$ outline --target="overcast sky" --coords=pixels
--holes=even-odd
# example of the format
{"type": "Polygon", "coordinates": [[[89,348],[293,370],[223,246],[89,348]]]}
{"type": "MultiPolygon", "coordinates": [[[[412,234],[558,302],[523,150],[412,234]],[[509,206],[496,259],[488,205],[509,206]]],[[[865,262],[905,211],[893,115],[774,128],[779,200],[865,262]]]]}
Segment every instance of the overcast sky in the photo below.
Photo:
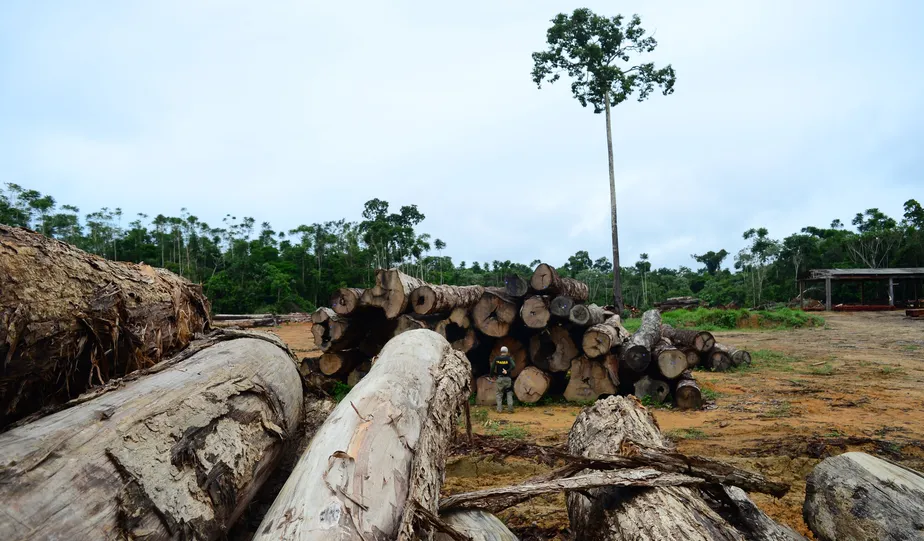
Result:
{"type": "MultiPolygon", "coordinates": [[[[558,265],[577,250],[588,250],[593,258],[611,255],[604,118],[574,101],[566,80],[538,90],[531,80],[531,52],[543,49],[550,18],[583,4],[540,0],[472,1],[453,4],[399,1],[53,1],[5,0],[0,3],[0,182],[16,182],[87,210],[121,207],[130,220],[136,212],[178,214],[181,206],[215,226],[226,213],[271,222],[277,230],[338,218],[359,219],[365,201],[377,197],[397,206],[414,203],[427,217],[421,228],[446,242],[455,261],[544,260],[558,265]]],[[[614,145],[622,263],[629,266],[645,251],[655,266],[695,265],[689,254],[742,247],[741,232],[763,225],[778,239],[808,225],[825,225],[873,206],[899,218],[903,201],[924,196],[924,1],[782,1],[642,2],[584,2],[601,15],[638,13],[660,43],[651,61],[672,64],[677,72],[676,93],[614,108],[614,145]]]]}

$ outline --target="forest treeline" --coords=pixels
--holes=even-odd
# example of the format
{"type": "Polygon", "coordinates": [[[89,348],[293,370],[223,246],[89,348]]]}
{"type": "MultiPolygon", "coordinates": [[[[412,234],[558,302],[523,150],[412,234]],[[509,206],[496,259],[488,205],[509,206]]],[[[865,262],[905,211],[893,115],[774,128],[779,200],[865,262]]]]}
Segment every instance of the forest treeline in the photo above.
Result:
{"type": "MultiPolygon", "coordinates": [[[[419,229],[425,215],[413,204],[393,210],[389,203],[375,198],[365,203],[360,221],[339,220],[300,226],[288,231],[275,231],[269,222],[257,223],[254,218],[226,215],[219,226],[206,223],[184,208],[178,216],[138,214],[126,217],[119,208],[105,208],[84,214],[75,206],[59,203],[51,196],[10,183],[0,190],[0,223],[29,228],[104,257],[165,267],[203,285],[216,313],[284,312],[310,310],[326,303],[331,293],[340,286],[363,287],[373,283],[375,268],[399,267],[405,272],[434,283],[500,285],[508,272],[528,277],[539,260],[527,264],[505,260],[457,262],[447,253],[447,244],[419,229]]],[[[674,268],[659,267],[643,253],[632,266],[622,267],[623,291],[627,304],[644,309],[668,297],[694,295],[714,305],[756,306],[790,300],[798,294],[798,278],[812,268],[839,268],[924,267],[924,210],[916,200],[907,200],[901,217],[890,217],[874,208],[855,214],[848,225],[836,219],[827,227],[808,226],[782,239],[773,239],[766,227],[744,231],[745,247],[733,254],[724,249],[691,255],[691,265],[674,268]]],[[[549,262],[563,274],[587,282],[593,303],[612,304],[612,263],[605,257],[594,259],[585,251],[578,251],[566,261],[549,262]]],[[[858,287],[847,285],[836,291],[841,303],[860,299],[858,287]]],[[[886,296],[885,289],[867,286],[865,301],[886,296]]],[[[822,297],[816,290],[806,296],[822,297]]]]}

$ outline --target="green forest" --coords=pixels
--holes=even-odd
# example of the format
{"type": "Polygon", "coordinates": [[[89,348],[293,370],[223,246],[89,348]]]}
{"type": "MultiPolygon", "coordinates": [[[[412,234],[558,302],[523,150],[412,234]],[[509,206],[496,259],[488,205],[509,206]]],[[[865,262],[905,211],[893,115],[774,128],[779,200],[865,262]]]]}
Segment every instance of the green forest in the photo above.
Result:
{"type": "MultiPolygon", "coordinates": [[[[39,192],[9,182],[0,192],[0,224],[29,228],[106,258],[162,266],[203,285],[216,313],[237,313],[309,311],[326,303],[331,293],[341,286],[364,287],[374,282],[374,269],[394,267],[433,283],[502,286],[505,274],[515,273],[528,277],[539,261],[454,261],[446,243],[420,229],[425,216],[415,204],[394,209],[386,202],[375,198],[365,203],[358,221],[345,219],[303,225],[288,231],[276,231],[269,222],[227,215],[219,225],[208,224],[183,207],[178,216],[138,214],[126,217],[120,208],[105,208],[87,213],[39,192]]],[[[633,265],[622,267],[622,288],[626,304],[642,309],[671,296],[695,296],[714,306],[756,307],[786,302],[798,295],[798,280],[812,268],[924,267],[924,208],[913,198],[904,203],[903,216],[890,217],[875,207],[855,214],[847,223],[835,218],[828,227],[807,226],[779,240],[764,227],[742,232],[745,247],[733,254],[722,247],[691,256],[690,265],[677,268],[658,267],[643,252],[633,265]]],[[[592,301],[602,305],[612,304],[612,264],[606,257],[594,258],[581,249],[563,261],[548,261],[563,274],[588,283],[592,301]]],[[[859,301],[859,286],[841,284],[835,292],[839,302],[859,301]]],[[[865,300],[886,299],[885,287],[865,286],[865,300]]],[[[821,298],[823,291],[809,290],[806,297],[821,298]]]]}

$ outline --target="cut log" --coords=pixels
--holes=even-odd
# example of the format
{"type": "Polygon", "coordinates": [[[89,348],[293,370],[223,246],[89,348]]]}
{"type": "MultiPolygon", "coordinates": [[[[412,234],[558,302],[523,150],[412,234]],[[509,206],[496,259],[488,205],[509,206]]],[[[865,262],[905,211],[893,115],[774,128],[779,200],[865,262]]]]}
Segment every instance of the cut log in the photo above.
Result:
{"type": "Polygon", "coordinates": [[[518,307],[516,301],[512,298],[507,296],[501,288],[486,288],[484,293],[472,311],[472,318],[475,327],[486,335],[497,338],[507,335],[518,314],[518,307]]]}
{"type": "Polygon", "coordinates": [[[353,349],[336,352],[327,352],[322,355],[318,362],[320,372],[329,377],[344,379],[356,368],[369,359],[368,357],[358,350],[353,349]]]}
{"type": "Polygon", "coordinates": [[[673,346],[669,339],[662,338],[652,351],[652,358],[657,367],[660,374],[665,378],[669,380],[675,379],[688,369],[688,363],[686,354],[673,346]]]}
{"type": "Polygon", "coordinates": [[[691,347],[701,353],[709,352],[715,344],[715,339],[713,335],[706,331],[700,331],[689,329],[676,329],[667,324],[661,324],[661,334],[669,339],[678,347],[691,347]]]}
{"type": "Polygon", "coordinates": [[[264,319],[274,317],[274,314],[216,314],[212,316],[212,323],[222,321],[249,320],[254,319],[264,319]]]}
{"type": "Polygon", "coordinates": [[[573,324],[584,327],[603,323],[605,319],[604,314],[604,310],[596,304],[585,305],[581,304],[576,304],[571,309],[569,313],[569,319],[573,324]]]}
{"type": "Polygon", "coordinates": [[[0,494],[5,510],[0,515],[0,527],[5,539],[132,539],[163,540],[184,538],[206,540],[221,539],[272,471],[288,439],[296,433],[302,410],[302,384],[295,360],[279,340],[259,333],[220,333],[194,343],[176,357],[147,370],[140,371],[72,401],[69,408],[0,434],[0,494]]]}
{"type": "Polygon", "coordinates": [[[607,319],[604,323],[595,325],[585,331],[582,341],[582,346],[585,354],[592,359],[606,354],[614,347],[620,345],[627,340],[631,335],[621,324],[621,319],[617,314],[607,319]]]}
{"type": "Polygon", "coordinates": [[[325,324],[332,320],[339,320],[340,316],[333,309],[326,307],[321,307],[311,314],[311,321],[314,325],[325,324]]]}
{"type": "Polygon", "coordinates": [[[493,360],[496,356],[500,355],[500,348],[506,346],[508,349],[508,355],[514,359],[515,364],[515,368],[509,377],[516,378],[528,364],[528,352],[526,346],[519,340],[510,336],[506,336],[495,341],[490,354],[490,360],[493,360]]]}
{"type": "Polygon", "coordinates": [[[495,382],[488,376],[481,376],[476,379],[475,385],[476,389],[476,405],[487,406],[494,406],[496,403],[496,389],[495,382]]]}
{"type": "Polygon", "coordinates": [[[686,347],[680,349],[682,350],[686,356],[688,369],[692,370],[699,365],[701,357],[700,353],[694,348],[686,347]]]}
{"type": "Polygon", "coordinates": [[[443,312],[449,312],[455,308],[469,309],[479,301],[484,292],[484,288],[480,285],[464,286],[438,285],[424,284],[411,292],[410,302],[414,312],[420,315],[430,315],[443,312]]]}
{"type": "Polygon", "coordinates": [[[195,334],[208,330],[210,305],[199,287],[168,271],[146,265],[111,261],[84,252],[72,246],[25,229],[0,225],[0,428],[48,404],[61,403],[83,392],[86,388],[155,364],[186,347],[195,334]]]}
{"type": "Polygon", "coordinates": [[[471,319],[469,315],[469,310],[462,308],[456,308],[452,310],[449,316],[449,320],[453,323],[461,327],[466,329],[471,328],[471,319]]]}
{"type": "Polygon", "coordinates": [[[612,384],[618,388],[620,384],[619,371],[619,355],[611,352],[606,354],[602,361],[603,365],[612,384]]]}
{"type": "Polygon", "coordinates": [[[347,386],[353,387],[357,385],[362,378],[366,376],[371,369],[371,361],[366,361],[362,363],[352,371],[350,373],[347,378],[347,386]]]}
{"type": "MultiPolygon", "coordinates": [[[[641,539],[742,541],[746,539],[794,539],[781,535],[784,529],[758,511],[763,519],[751,525],[743,524],[738,528],[709,506],[698,489],[685,487],[670,487],[628,491],[615,488],[602,488],[568,493],[566,498],[571,525],[576,541],[593,540],[636,540],[641,539]]],[[[651,414],[633,397],[613,396],[596,402],[593,406],[583,410],[576,420],[569,434],[568,446],[572,454],[593,458],[604,458],[624,453],[631,455],[630,449],[670,451],[669,442],[663,438],[651,414]]]]}
{"type": "Polygon", "coordinates": [[[860,452],[849,452],[833,457],[827,458],[817,465],[807,478],[803,515],[806,523],[818,539],[825,541],[856,539],[870,539],[891,541],[921,539],[924,535],[924,474],[860,452]]]}
{"type": "Polygon", "coordinates": [[[260,327],[275,327],[279,322],[277,318],[271,315],[264,318],[232,320],[217,321],[213,322],[212,327],[217,328],[225,328],[248,329],[260,327]]]}
{"type": "Polygon", "coordinates": [[[407,331],[421,329],[428,329],[428,322],[424,320],[415,317],[409,314],[403,314],[397,318],[397,325],[393,336],[397,336],[407,331]]]}
{"type": "Polygon", "coordinates": [[[509,274],[504,277],[505,285],[505,291],[508,296],[516,298],[526,296],[529,290],[529,285],[525,279],[516,274],[509,274]]]}
{"type": "MultiPolygon", "coordinates": [[[[478,510],[454,510],[440,515],[441,519],[451,528],[463,535],[467,535],[472,541],[518,541],[517,537],[506,527],[502,521],[492,514],[478,510]]],[[[435,541],[450,541],[454,538],[444,533],[437,533],[434,538],[435,541]]]]}
{"type": "Polygon", "coordinates": [[[732,366],[736,367],[743,366],[749,366],[751,363],[751,357],[749,352],[745,350],[741,350],[731,346],[718,343],[714,343],[712,352],[719,351],[726,353],[731,360],[732,366]]]}
{"type": "Polygon", "coordinates": [[[569,316],[571,311],[575,305],[575,301],[570,297],[560,295],[553,297],[549,307],[551,315],[561,318],[567,319],[569,316]]]}
{"type": "Polygon", "coordinates": [[[477,335],[474,329],[467,329],[463,337],[452,342],[451,345],[454,349],[463,353],[468,353],[478,346],[479,342],[477,335]]]}
{"type": "MultiPolygon", "coordinates": [[[[573,301],[582,302],[587,301],[589,294],[589,289],[585,283],[569,278],[562,278],[552,266],[543,263],[538,266],[531,277],[530,285],[536,291],[545,293],[554,296],[560,295],[571,298],[573,301]]],[[[567,312],[566,314],[561,317],[567,317],[567,312]]]]}
{"type": "Polygon", "coordinates": [[[470,394],[471,367],[463,355],[451,349],[444,338],[429,330],[412,330],[392,339],[381,352],[370,372],[339,404],[316,434],[260,525],[254,540],[306,539],[412,539],[415,534],[427,539],[427,532],[413,533],[419,509],[435,514],[444,470],[445,458],[455,419],[470,394]]]}
{"type": "Polygon", "coordinates": [[[364,290],[360,288],[339,288],[332,296],[330,300],[331,307],[337,314],[347,316],[353,314],[360,305],[360,300],[363,294],[364,290]]]}
{"type": "Polygon", "coordinates": [[[638,373],[644,373],[651,361],[651,350],[661,339],[661,318],[659,310],[648,310],[643,314],[641,325],[637,331],[623,344],[621,351],[622,366],[638,373]]]}
{"type": "Polygon", "coordinates": [[[567,329],[559,325],[554,325],[532,336],[530,340],[530,358],[534,365],[544,370],[555,372],[565,372],[570,369],[571,363],[580,353],[567,329]]]}
{"type": "Polygon", "coordinates": [[[433,330],[448,340],[454,349],[461,352],[466,353],[472,350],[478,343],[476,332],[472,329],[459,326],[450,319],[444,319],[436,324],[433,330]]]}
{"type": "Polygon", "coordinates": [[[543,397],[548,390],[551,383],[551,378],[543,371],[533,366],[529,366],[524,369],[516,379],[514,385],[514,392],[516,396],[521,402],[528,403],[534,403],[543,397]]]}
{"type": "Polygon", "coordinates": [[[594,361],[582,356],[573,360],[570,369],[570,379],[564,394],[565,399],[572,402],[592,402],[602,395],[611,395],[616,394],[616,389],[609,377],[606,369],[601,362],[594,361]]]}
{"type": "Polygon", "coordinates": [[[635,396],[641,399],[648,395],[654,402],[663,403],[666,399],[670,392],[669,384],[665,381],[648,376],[644,376],[634,383],[634,392],[635,396]]]}
{"type": "Polygon", "coordinates": [[[376,269],[376,283],[374,287],[364,290],[360,301],[361,305],[383,308],[386,318],[393,320],[410,309],[410,297],[413,290],[424,285],[423,281],[405,274],[397,269],[376,269]]]}
{"type": "Polygon", "coordinates": [[[705,357],[705,366],[712,371],[721,372],[727,371],[734,365],[731,357],[726,350],[713,348],[705,357]]]}
{"type": "Polygon", "coordinates": [[[703,404],[703,400],[701,390],[691,372],[687,369],[680,377],[677,382],[674,392],[674,401],[679,410],[698,410],[702,408],[703,404]]]}
{"type": "Polygon", "coordinates": [[[547,296],[536,295],[526,299],[520,310],[520,316],[526,326],[535,329],[541,329],[547,326],[550,317],[549,300],[547,296]]]}

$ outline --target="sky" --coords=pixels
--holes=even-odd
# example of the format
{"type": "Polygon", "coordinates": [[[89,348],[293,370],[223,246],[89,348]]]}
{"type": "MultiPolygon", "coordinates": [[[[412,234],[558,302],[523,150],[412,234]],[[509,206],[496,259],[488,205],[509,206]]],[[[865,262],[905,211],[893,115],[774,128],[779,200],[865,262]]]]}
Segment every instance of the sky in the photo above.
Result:
{"type": "Polygon", "coordinates": [[[558,265],[580,249],[594,257],[611,256],[608,175],[604,117],[578,105],[566,80],[538,89],[531,79],[532,52],[545,49],[545,32],[553,15],[586,6],[603,15],[638,13],[660,46],[641,60],[672,65],[678,74],[674,95],[625,102],[612,110],[621,264],[630,265],[645,251],[655,267],[696,266],[689,254],[742,248],[744,230],[764,226],[778,239],[809,225],[823,226],[874,206],[898,218],[905,200],[924,196],[924,3],[917,1],[639,1],[574,3],[541,0],[471,1],[445,6],[430,2],[384,1],[50,1],[8,0],[0,3],[0,182],[14,182],[88,211],[119,206],[130,220],[137,212],[178,215],[182,207],[215,227],[227,213],[271,222],[277,231],[339,218],[360,220],[364,202],[377,197],[397,207],[415,203],[426,218],[420,229],[445,242],[454,261],[541,260],[558,265]]]}

